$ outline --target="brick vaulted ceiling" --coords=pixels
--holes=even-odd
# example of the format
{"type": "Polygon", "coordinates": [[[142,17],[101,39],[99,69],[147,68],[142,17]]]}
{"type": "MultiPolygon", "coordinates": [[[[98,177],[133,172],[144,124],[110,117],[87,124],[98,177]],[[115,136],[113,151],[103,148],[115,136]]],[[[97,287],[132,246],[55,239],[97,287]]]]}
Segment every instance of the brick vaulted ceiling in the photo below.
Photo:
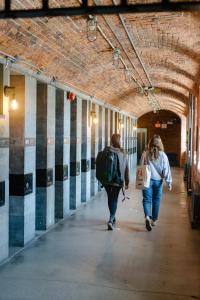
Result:
{"type": "MultiPolygon", "coordinates": [[[[21,61],[25,61],[34,65],[50,78],[54,76],[57,80],[96,98],[139,116],[151,110],[147,97],[139,92],[138,86],[134,81],[126,83],[124,73],[124,65],[120,65],[119,69],[114,69],[112,62],[112,48],[99,31],[95,42],[88,42],[86,34],[86,16],[79,17],[60,17],[25,19],[14,19],[0,20],[0,51],[16,57],[21,61]]],[[[165,13],[127,14],[122,16],[134,43],[136,49],[145,67],[152,84],[156,88],[150,92],[160,104],[160,108],[170,110],[182,115],[187,113],[188,92],[192,91],[196,96],[198,88],[200,73],[200,12],[169,12],[165,13]]],[[[98,16],[98,25],[110,42],[121,50],[121,56],[126,64],[132,71],[133,75],[142,86],[150,86],[148,79],[136,55],[118,14],[108,16],[98,16]]],[[[12,8],[33,8],[40,7],[42,1],[32,0],[12,0],[12,8]]],[[[50,0],[50,5],[54,7],[79,5],[79,0],[50,0]]],[[[112,0],[93,0],[98,4],[112,4],[112,0]]],[[[0,0],[0,9],[4,1],[0,0]]],[[[137,1],[129,1],[130,4],[137,1]]]]}

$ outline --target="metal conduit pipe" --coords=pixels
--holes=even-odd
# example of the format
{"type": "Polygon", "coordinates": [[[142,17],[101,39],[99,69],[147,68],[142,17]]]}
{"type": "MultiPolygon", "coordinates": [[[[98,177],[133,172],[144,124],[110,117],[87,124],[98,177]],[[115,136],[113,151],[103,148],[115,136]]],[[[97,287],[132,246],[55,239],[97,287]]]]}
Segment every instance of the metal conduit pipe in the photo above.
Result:
{"type": "MultiPolygon", "coordinates": [[[[126,50],[122,44],[117,36],[117,35],[114,30],[110,24],[110,23],[106,17],[104,15],[103,17],[104,19],[109,28],[119,43],[127,57],[131,64],[141,81],[143,85],[145,85],[142,78],[141,77],[141,76],[137,70],[136,66],[134,64],[130,58],[126,50]]],[[[100,0],[93,0],[95,5],[100,5],[102,4],[100,0]]],[[[82,2],[79,0],[79,4],[80,3],[82,2]]]]}
{"type": "MultiPolygon", "coordinates": [[[[159,108],[160,110],[160,106],[157,100],[152,98],[151,101],[149,94],[145,92],[143,87],[133,75],[132,73],[132,77],[134,81],[138,86],[144,93],[144,94],[147,98],[150,106],[151,106],[154,110],[156,106],[157,111],[159,108]]],[[[107,37],[99,25],[97,25],[97,28],[101,34],[111,47],[113,49],[115,48],[108,38],[107,37]]],[[[139,57],[137,52],[132,43],[132,45],[139,60],[143,67],[144,71],[148,78],[151,85],[152,87],[152,85],[146,70],[140,58],[139,57]]],[[[109,25],[105,17],[104,18],[110,29],[113,33],[116,39],[117,39],[125,53],[127,56],[127,54],[119,40],[116,36],[112,29],[109,25]]],[[[120,60],[123,64],[124,65],[126,70],[129,68],[127,66],[120,54],[120,60]]],[[[94,0],[94,2],[97,6],[97,2],[99,4],[101,4],[99,0],[94,0]]],[[[82,0],[76,0],[80,3],[78,4],[82,4],[82,0]]],[[[128,58],[129,60],[133,66],[132,62],[128,56],[128,58]]],[[[116,6],[115,0],[113,0],[113,2],[116,6]]],[[[143,84],[143,80],[141,78],[142,82],[143,84]]],[[[135,67],[134,69],[137,71],[135,67]]]]}
{"type": "MultiPolygon", "coordinates": [[[[115,49],[114,45],[113,45],[109,39],[107,37],[99,25],[97,25],[97,28],[101,34],[111,47],[113,49],[115,49]]],[[[144,88],[142,86],[133,75],[132,73],[132,77],[134,81],[138,86],[139,87],[142,89],[144,88]]],[[[120,54],[120,60],[124,66],[126,70],[127,69],[128,69],[127,65],[126,64],[120,54]]]]}
{"type": "Polygon", "coordinates": [[[137,75],[141,81],[143,85],[145,85],[141,76],[137,70],[136,66],[134,64],[130,58],[127,51],[120,41],[115,32],[110,24],[110,23],[105,16],[103,16],[106,23],[110,29],[117,40],[122,48],[127,57],[131,64],[137,75]]]}
{"type": "Polygon", "coordinates": [[[146,69],[139,55],[135,46],[132,38],[129,32],[125,23],[125,18],[123,16],[119,15],[119,17],[123,25],[129,39],[131,44],[138,59],[146,75],[151,86],[153,86],[148,74],[146,69]]]}
{"type": "MultiPolygon", "coordinates": [[[[159,110],[160,108],[160,106],[157,100],[152,98],[154,97],[148,93],[145,90],[144,95],[148,97],[147,98],[151,107],[154,109],[159,110]],[[150,99],[151,96],[151,101],[150,99]]],[[[115,48],[108,38],[107,37],[99,25],[97,25],[97,28],[101,34],[111,47],[113,49],[115,48]]],[[[134,81],[142,91],[144,91],[143,86],[138,82],[136,78],[132,75],[132,77],[134,81]]],[[[126,64],[122,58],[120,54],[120,61],[122,62],[126,69],[128,69],[126,64]]]]}
{"type": "MultiPolygon", "coordinates": [[[[119,13],[119,17],[124,28],[131,44],[136,55],[145,73],[150,84],[150,86],[154,86],[153,85],[148,74],[146,69],[140,57],[136,48],[133,40],[131,34],[130,36],[130,32],[129,32],[125,23],[125,18],[120,14],[119,13]]],[[[158,101],[155,96],[154,94],[154,96],[155,100],[153,101],[157,102],[158,108],[159,110],[160,108],[160,106],[158,101]]],[[[116,2],[116,0],[113,0],[113,4],[117,5],[116,2]]],[[[151,97],[153,97],[152,94],[151,97]]]]}

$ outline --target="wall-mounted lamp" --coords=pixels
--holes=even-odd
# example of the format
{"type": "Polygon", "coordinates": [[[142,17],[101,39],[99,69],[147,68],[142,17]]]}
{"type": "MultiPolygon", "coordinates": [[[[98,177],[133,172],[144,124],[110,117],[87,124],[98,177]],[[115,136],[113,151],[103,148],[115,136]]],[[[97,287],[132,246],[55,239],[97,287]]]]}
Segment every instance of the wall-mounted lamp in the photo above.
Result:
{"type": "Polygon", "coordinates": [[[120,55],[121,52],[119,48],[114,48],[113,53],[113,64],[116,69],[119,67],[120,55]]]}
{"type": "Polygon", "coordinates": [[[129,69],[125,69],[124,73],[125,71],[125,81],[128,83],[130,83],[132,79],[131,72],[129,69]]]}
{"type": "Polygon", "coordinates": [[[137,130],[137,126],[133,125],[133,130],[137,130]]]}
{"type": "Polygon", "coordinates": [[[92,122],[93,124],[97,124],[98,122],[97,116],[95,111],[91,111],[90,113],[92,122]]]}
{"type": "Polygon", "coordinates": [[[13,87],[5,86],[4,89],[4,94],[7,98],[8,96],[10,100],[9,106],[11,111],[12,110],[17,110],[18,108],[18,103],[15,97],[15,87],[13,87]]]}
{"type": "Polygon", "coordinates": [[[87,39],[91,42],[95,41],[97,37],[97,17],[95,16],[89,16],[87,20],[87,39]]]}
{"type": "Polygon", "coordinates": [[[124,124],[122,120],[123,119],[119,119],[119,129],[123,129],[124,128],[124,124]]]}

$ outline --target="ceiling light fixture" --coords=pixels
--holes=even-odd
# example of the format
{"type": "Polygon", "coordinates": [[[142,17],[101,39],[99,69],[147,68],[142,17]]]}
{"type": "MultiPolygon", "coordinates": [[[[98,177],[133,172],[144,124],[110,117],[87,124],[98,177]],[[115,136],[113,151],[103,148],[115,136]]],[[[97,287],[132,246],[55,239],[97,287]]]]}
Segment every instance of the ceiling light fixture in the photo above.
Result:
{"type": "Polygon", "coordinates": [[[128,84],[129,83],[132,81],[132,75],[130,70],[129,69],[125,69],[124,73],[125,71],[125,80],[128,84]]]}
{"type": "Polygon", "coordinates": [[[113,64],[116,69],[118,69],[119,65],[120,58],[120,54],[121,52],[119,48],[114,48],[113,53],[113,64]]]}
{"type": "Polygon", "coordinates": [[[87,37],[88,41],[92,42],[96,40],[97,36],[97,18],[96,16],[92,16],[90,15],[87,20],[87,37]]]}

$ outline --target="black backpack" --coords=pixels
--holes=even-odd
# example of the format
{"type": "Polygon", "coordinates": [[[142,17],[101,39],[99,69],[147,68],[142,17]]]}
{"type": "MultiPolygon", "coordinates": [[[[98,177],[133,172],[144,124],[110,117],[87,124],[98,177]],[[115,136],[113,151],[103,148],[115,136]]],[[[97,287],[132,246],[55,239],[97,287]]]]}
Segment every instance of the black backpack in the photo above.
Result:
{"type": "Polygon", "coordinates": [[[123,180],[121,179],[121,175],[119,161],[118,154],[113,151],[111,151],[110,147],[106,147],[104,150],[99,152],[96,159],[96,177],[98,181],[102,184],[102,186],[108,185],[117,184],[120,186],[123,186],[123,180]]]}

